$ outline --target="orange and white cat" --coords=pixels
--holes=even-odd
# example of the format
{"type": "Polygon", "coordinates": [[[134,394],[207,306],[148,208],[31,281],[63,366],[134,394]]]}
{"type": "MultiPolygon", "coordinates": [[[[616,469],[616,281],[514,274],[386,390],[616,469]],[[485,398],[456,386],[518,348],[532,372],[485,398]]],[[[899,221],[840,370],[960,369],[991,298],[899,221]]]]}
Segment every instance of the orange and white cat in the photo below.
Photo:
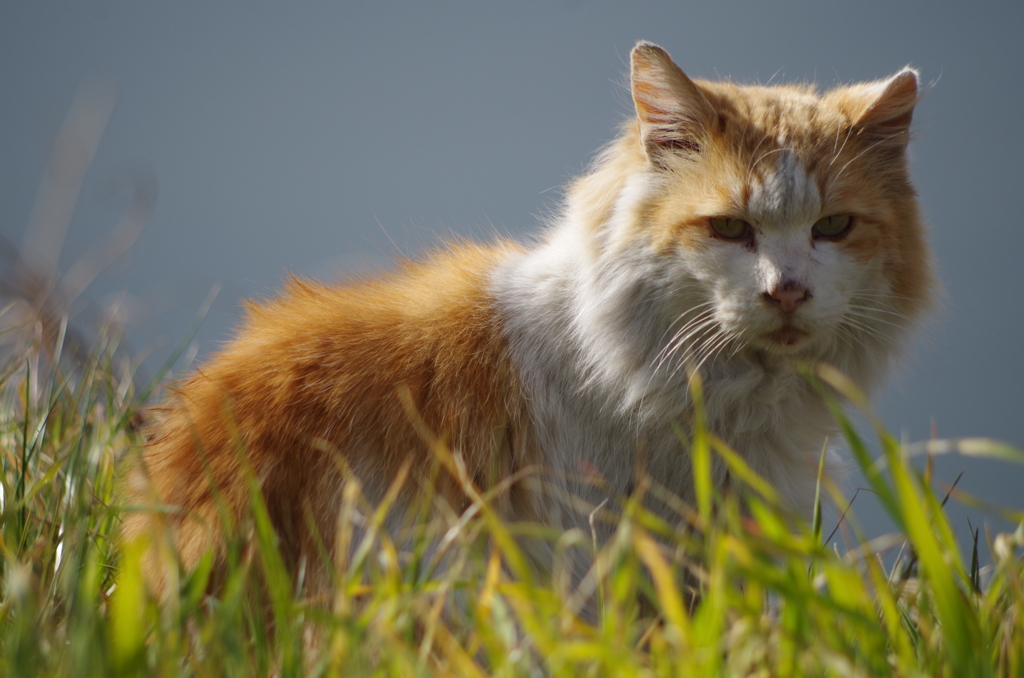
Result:
{"type": "MultiPolygon", "coordinates": [[[[908,68],[887,79],[817,93],[812,86],[749,86],[689,79],[656,44],[639,43],[631,55],[631,88],[637,114],[569,190],[562,210],[539,245],[455,246],[384,276],[337,286],[293,279],[278,299],[249,305],[247,319],[235,338],[167,399],[129,486],[130,503],[179,507],[178,512],[130,513],[124,524],[128,539],[169,520],[183,563],[192,567],[207,550],[223,550],[220,504],[237,520],[251,503],[243,462],[257,480],[288,562],[319,562],[320,540],[331,554],[347,472],[356,476],[370,501],[381,499],[401,466],[410,462],[413,478],[427,478],[436,460],[422,431],[442,436],[476,486],[489,486],[526,469],[544,469],[546,483],[516,482],[503,494],[502,505],[511,518],[539,520],[564,528],[585,524],[586,516],[567,508],[563,497],[574,494],[591,503],[630,493],[640,456],[649,475],[685,499],[692,498],[690,461],[675,429],[692,414],[687,367],[702,374],[709,428],[724,439],[798,511],[810,511],[821,444],[836,426],[825,404],[793,365],[793,358],[828,362],[868,389],[878,383],[913,321],[927,305],[933,282],[929,254],[905,156],[919,76],[908,68]],[[597,486],[580,478],[604,478],[597,486]]],[[[440,474],[437,491],[458,511],[470,501],[452,476],[440,474]]],[[[398,505],[411,503],[422,485],[406,482],[398,505]]],[[[307,577],[314,588],[328,579],[307,577]]]]}

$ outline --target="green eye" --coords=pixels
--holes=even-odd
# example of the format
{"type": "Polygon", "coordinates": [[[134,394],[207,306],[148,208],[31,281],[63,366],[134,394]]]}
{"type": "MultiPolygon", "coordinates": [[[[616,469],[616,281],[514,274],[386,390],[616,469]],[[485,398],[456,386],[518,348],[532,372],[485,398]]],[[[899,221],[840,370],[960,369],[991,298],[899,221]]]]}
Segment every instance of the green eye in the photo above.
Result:
{"type": "Polygon", "coordinates": [[[837,215],[822,218],[815,223],[812,229],[812,236],[818,238],[834,239],[843,236],[851,228],[852,222],[852,217],[848,215],[837,215]]]}
{"type": "Polygon", "coordinates": [[[733,240],[745,239],[750,233],[750,225],[741,219],[721,217],[711,217],[709,221],[711,228],[716,235],[724,239],[733,240]]]}

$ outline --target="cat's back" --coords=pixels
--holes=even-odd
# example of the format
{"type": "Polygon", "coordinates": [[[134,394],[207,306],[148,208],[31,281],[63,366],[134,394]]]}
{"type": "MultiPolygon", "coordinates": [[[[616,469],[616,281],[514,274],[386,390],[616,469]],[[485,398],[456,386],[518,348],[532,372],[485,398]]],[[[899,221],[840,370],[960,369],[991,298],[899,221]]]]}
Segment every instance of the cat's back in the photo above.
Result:
{"type": "MultiPolygon", "coordinates": [[[[392,274],[342,286],[293,279],[278,298],[248,305],[247,317],[236,338],[180,386],[156,414],[152,437],[129,487],[136,502],[183,507],[182,517],[174,519],[183,560],[195,562],[219,532],[222,501],[234,516],[242,515],[249,500],[248,477],[261,486],[273,519],[290,552],[306,552],[308,513],[323,533],[331,532],[344,476],[351,471],[371,500],[380,497],[406,459],[412,464],[412,478],[425,478],[435,464],[427,437],[433,433],[446,439],[451,449],[459,451],[471,478],[491,474],[490,467],[521,422],[522,399],[487,283],[494,267],[518,250],[513,245],[501,244],[489,247],[460,245],[418,262],[405,262],[392,274]]],[[[142,512],[126,520],[128,537],[153,526],[142,512]]],[[[456,502],[460,491],[442,476],[439,489],[456,502]]]]}
{"type": "Polygon", "coordinates": [[[249,424],[287,424],[287,429],[322,435],[336,441],[345,437],[330,434],[342,422],[371,412],[382,418],[395,407],[402,407],[395,389],[406,388],[417,410],[428,422],[456,424],[460,407],[472,399],[481,411],[495,409],[499,401],[492,389],[508,380],[504,343],[487,282],[491,269],[513,250],[509,247],[460,246],[416,262],[404,262],[395,273],[338,286],[293,278],[278,299],[248,304],[246,322],[228,347],[200,370],[193,381],[205,384],[208,391],[230,399],[234,414],[249,424]],[[281,418],[270,421],[271,412],[281,418]]]}

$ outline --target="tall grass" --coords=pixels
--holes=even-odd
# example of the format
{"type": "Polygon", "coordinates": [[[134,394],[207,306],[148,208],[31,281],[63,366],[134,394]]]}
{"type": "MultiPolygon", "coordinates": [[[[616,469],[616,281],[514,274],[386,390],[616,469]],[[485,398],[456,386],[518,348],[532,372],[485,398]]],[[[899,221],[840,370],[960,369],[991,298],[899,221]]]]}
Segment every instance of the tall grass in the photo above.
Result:
{"type": "MultiPolygon", "coordinates": [[[[929,462],[920,468],[881,426],[874,426],[879,458],[837,404],[840,397],[862,407],[863,399],[841,376],[821,367],[806,371],[833,403],[849,449],[900,532],[868,542],[848,512],[837,533],[846,547],[828,546],[831,527],[819,512],[812,525],[797,524],[776,505],[774,493],[737,455],[699,424],[688,443],[697,483],[695,508],[674,499],[648,477],[631,496],[594,509],[594,521],[612,521],[612,537],[601,544],[584,532],[557,534],[537,526],[502,523],[490,506],[492,496],[463,482],[476,501],[468,512],[422,523],[400,541],[379,528],[390,505],[368,506],[354,480],[345,487],[333,600],[312,600],[285,570],[259,493],[254,491],[251,521],[233,530],[227,573],[216,597],[206,595],[212,561],[181,575],[172,595],[159,605],[149,594],[140,570],[145,543],[120,544],[116,535],[124,507],[116,494],[117,469],[142,443],[134,425],[140,403],[129,360],[123,360],[109,331],[84,358],[60,355],[64,333],[34,332],[31,326],[14,328],[29,339],[8,344],[0,364],[0,674],[14,676],[234,676],[273,675],[414,676],[1024,676],[1024,569],[1019,555],[1024,533],[978,535],[976,549],[990,550],[991,565],[982,572],[978,553],[961,554],[942,507],[946,496],[933,490],[929,462]],[[531,570],[519,548],[523,536],[552,540],[556,564],[547,574],[531,570]],[[739,489],[724,496],[710,482],[710,465],[716,455],[728,465],[739,489]],[[593,568],[580,582],[561,565],[572,549],[591,550],[593,568]],[[645,511],[648,496],[675,510],[666,517],[645,511]]],[[[1020,452],[985,440],[926,444],[923,452],[956,451],[1021,461],[1020,452]]],[[[818,491],[844,509],[849,501],[824,481],[818,491]]],[[[459,473],[457,463],[438,471],[459,473]]]]}

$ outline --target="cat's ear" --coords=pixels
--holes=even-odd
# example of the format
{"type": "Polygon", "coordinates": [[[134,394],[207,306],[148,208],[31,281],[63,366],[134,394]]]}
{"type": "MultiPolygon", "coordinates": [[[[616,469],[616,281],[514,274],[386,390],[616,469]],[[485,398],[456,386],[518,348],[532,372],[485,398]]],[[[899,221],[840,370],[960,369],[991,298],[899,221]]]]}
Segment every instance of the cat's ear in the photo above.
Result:
{"type": "Polygon", "coordinates": [[[640,42],[633,49],[631,55],[631,90],[639,123],[642,144],[649,160],[660,166],[665,155],[671,153],[699,153],[704,142],[704,131],[715,113],[699,89],[672,60],[666,51],[653,43],[640,42]]]}
{"type": "Polygon", "coordinates": [[[855,124],[862,132],[878,139],[880,143],[889,142],[899,146],[906,146],[909,140],[913,110],[919,99],[919,75],[916,70],[907,67],[888,79],[867,85],[864,97],[865,103],[863,110],[855,119],[855,124]]]}

